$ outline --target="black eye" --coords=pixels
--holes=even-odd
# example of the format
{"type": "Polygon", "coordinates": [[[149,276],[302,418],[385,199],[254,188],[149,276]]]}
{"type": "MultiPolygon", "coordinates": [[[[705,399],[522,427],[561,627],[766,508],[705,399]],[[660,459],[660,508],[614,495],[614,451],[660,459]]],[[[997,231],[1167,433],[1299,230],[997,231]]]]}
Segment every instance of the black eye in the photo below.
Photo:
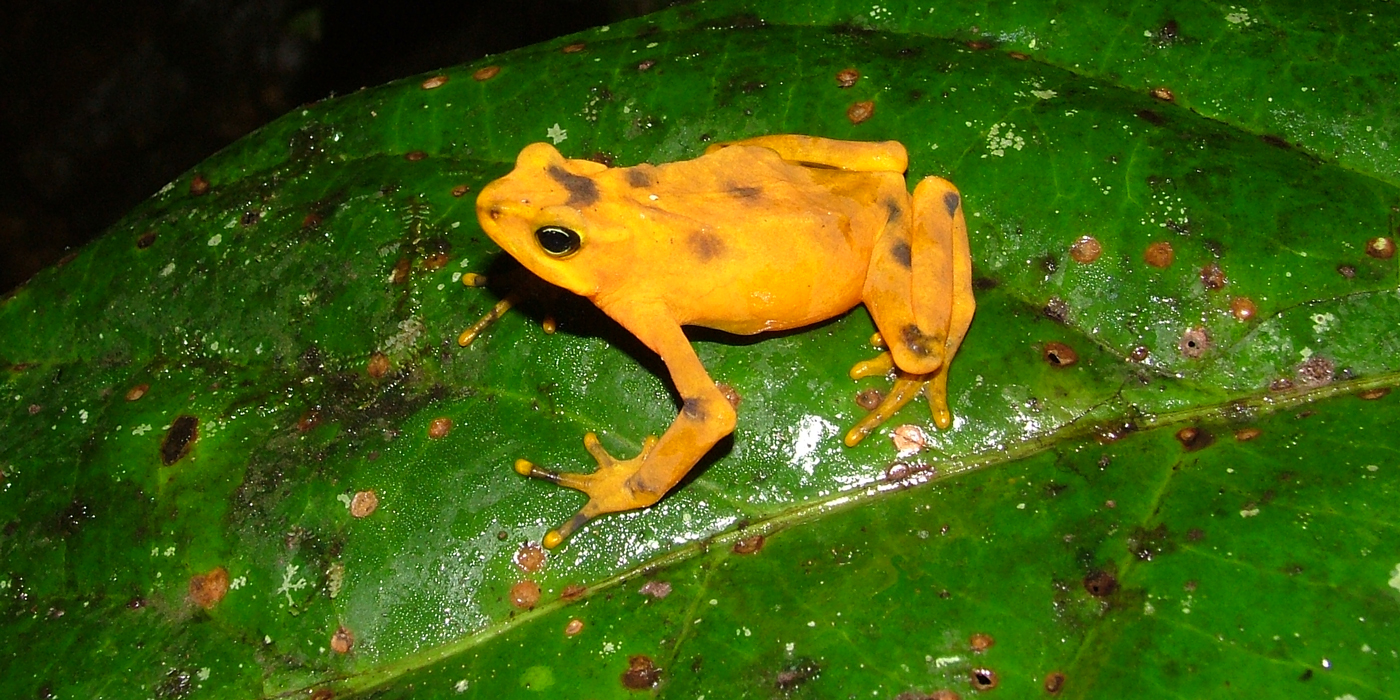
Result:
{"type": "Polygon", "coordinates": [[[581,239],[578,233],[568,228],[557,226],[545,226],[536,230],[535,235],[540,246],[549,254],[556,257],[563,257],[576,253],[581,244],[581,239]]]}

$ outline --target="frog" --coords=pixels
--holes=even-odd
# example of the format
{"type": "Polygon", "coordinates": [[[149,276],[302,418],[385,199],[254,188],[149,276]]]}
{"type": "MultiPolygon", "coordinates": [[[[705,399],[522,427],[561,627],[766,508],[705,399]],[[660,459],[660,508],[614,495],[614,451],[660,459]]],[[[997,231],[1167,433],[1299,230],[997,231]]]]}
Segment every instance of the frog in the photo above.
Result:
{"type": "Polygon", "coordinates": [[[954,423],[947,397],[948,368],[971,323],[975,308],[967,230],[960,191],[948,180],[931,174],[907,189],[908,150],[898,141],[854,141],[796,134],[775,134],[710,144],[699,157],[667,163],[614,167],[587,159],[567,158],[550,143],[533,143],[520,150],[512,171],[482,188],[475,203],[480,226],[493,241],[537,277],[587,299],[660,358],[679,397],[677,417],[660,436],[647,436],[638,455],[623,459],[609,454],[592,431],[583,436],[584,448],[598,464],[593,472],[561,472],[518,458],[515,472],[582,492],[589,499],[575,514],[541,539],[552,550],[596,516],[652,506],[681,481],[716,444],[735,430],[738,412],[732,394],[712,379],[683,330],[698,326],[741,336],[804,328],[844,314],[863,303],[874,320],[882,353],[851,368],[850,377],[894,376],[880,403],[846,433],[844,443],[853,448],[921,392],[928,398],[934,424],[944,430],[954,423]]]}

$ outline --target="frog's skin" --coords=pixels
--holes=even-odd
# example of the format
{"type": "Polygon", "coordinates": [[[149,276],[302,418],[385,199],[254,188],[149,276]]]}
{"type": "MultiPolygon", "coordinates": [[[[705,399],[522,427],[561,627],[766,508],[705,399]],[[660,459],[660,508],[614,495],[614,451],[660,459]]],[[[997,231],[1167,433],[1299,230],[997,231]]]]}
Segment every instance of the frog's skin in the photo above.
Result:
{"type": "Polygon", "coordinates": [[[551,549],[595,515],[650,506],[672,488],[716,442],[734,430],[737,413],[702,365],[681,327],[692,324],[742,335],[796,328],[834,317],[864,302],[890,351],[851,370],[854,377],[895,370],[894,387],[879,406],[846,435],[846,444],[855,445],[924,388],[939,428],[952,424],[946,398],[947,367],[970,323],[974,311],[969,250],[960,194],[949,181],[925,177],[910,196],[904,178],[908,154],[898,142],[851,142],[796,135],[772,135],[710,146],[701,158],[669,164],[614,168],[586,160],[566,159],[548,143],[524,147],[513,171],[482,189],[477,201],[477,214],[487,235],[539,277],[591,300],[663,359],[683,403],[676,420],[660,438],[648,437],[638,457],[622,460],[609,455],[590,432],[584,446],[599,463],[595,473],[555,473],[519,459],[516,471],[582,491],[590,500],[576,515],[543,539],[551,549]]]}

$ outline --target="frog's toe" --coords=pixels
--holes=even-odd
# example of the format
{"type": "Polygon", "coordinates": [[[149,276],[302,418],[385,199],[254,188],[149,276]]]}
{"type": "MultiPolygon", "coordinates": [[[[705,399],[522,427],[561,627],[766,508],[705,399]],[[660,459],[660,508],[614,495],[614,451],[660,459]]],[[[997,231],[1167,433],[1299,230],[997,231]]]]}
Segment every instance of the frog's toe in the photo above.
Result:
{"type": "Polygon", "coordinates": [[[849,430],[844,439],[845,445],[853,447],[891,418],[925,386],[928,376],[911,374],[898,370],[893,386],[876,407],[849,430]]]}
{"type": "Polygon", "coordinates": [[[584,437],[584,447],[599,465],[593,473],[559,472],[541,467],[523,459],[518,459],[513,467],[520,475],[547,481],[582,492],[589,497],[588,502],[570,519],[544,536],[543,543],[547,548],[553,548],[593,518],[601,514],[628,510],[652,505],[660,496],[632,483],[632,479],[657,443],[657,437],[651,436],[646,439],[639,455],[633,459],[620,460],[609,454],[592,432],[584,437]]]}

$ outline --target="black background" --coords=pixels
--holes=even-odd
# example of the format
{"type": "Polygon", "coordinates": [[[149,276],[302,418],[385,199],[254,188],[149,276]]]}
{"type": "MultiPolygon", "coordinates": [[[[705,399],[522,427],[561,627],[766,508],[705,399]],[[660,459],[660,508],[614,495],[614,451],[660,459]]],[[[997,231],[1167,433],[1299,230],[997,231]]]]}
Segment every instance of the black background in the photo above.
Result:
{"type": "Polygon", "coordinates": [[[531,0],[391,2],[288,0],[138,0],[134,2],[58,2],[0,3],[0,259],[0,294],[10,290],[110,226],[129,209],[214,152],[297,105],[515,48],[656,9],[657,0],[531,0]]]}

